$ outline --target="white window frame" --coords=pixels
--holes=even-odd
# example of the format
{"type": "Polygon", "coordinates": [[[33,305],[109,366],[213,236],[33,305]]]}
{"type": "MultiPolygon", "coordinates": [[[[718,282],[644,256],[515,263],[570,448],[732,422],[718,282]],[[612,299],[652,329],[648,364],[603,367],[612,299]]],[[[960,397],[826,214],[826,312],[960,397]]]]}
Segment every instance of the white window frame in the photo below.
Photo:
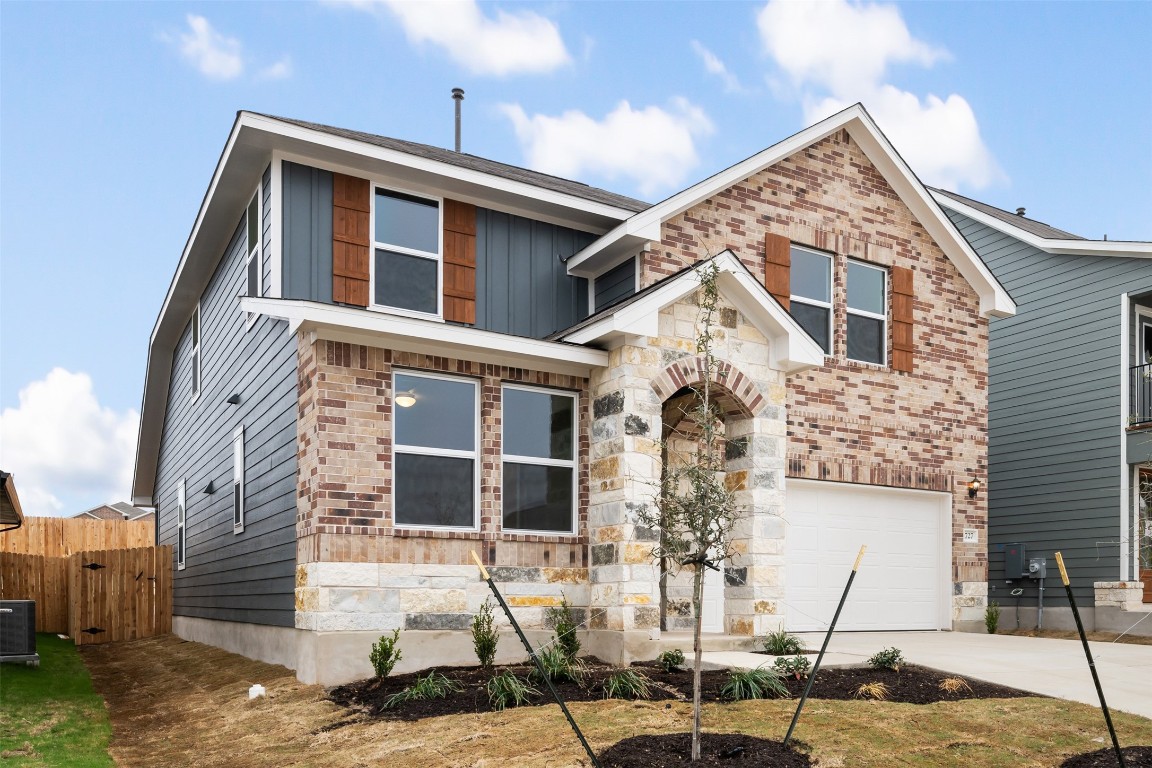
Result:
{"type": "Polygon", "coordinates": [[[398,315],[443,321],[443,286],[444,216],[444,198],[437,196],[374,182],[370,186],[370,217],[371,243],[369,255],[369,302],[372,309],[398,315]],[[435,314],[395,307],[377,302],[376,291],[376,252],[379,249],[432,260],[437,264],[436,294],[437,306],[435,314]],[[438,217],[437,222],[437,253],[393,245],[378,239],[376,231],[376,200],[378,191],[403,195],[423,199],[437,204],[438,217]]]}
{"type": "Polygon", "coordinates": [[[181,479],[177,487],[177,570],[184,570],[186,566],[187,543],[186,530],[187,526],[186,481],[181,479]]]}
{"type": "Polygon", "coordinates": [[[879,271],[882,275],[883,281],[881,296],[883,303],[884,312],[880,314],[852,308],[848,302],[847,273],[845,271],[845,303],[847,314],[862,317],[880,320],[882,324],[881,344],[882,358],[880,362],[860,360],[849,357],[847,353],[848,346],[847,341],[847,318],[845,328],[845,355],[847,359],[858,364],[882,367],[888,367],[888,347],[889,325],[888,317],[889,303],[888,293],[890,276],[888,268],[853,259],[848,259],[848,266],[855,265],[879,271]]]}
{"type": "Polygon", "coordinates": [[[502,385],[501,396],[501,487],[503,490],[504,465],[509,462],[523,465],[565,467],[572,468],[572,506],[570,512],[570,527],[568,531],[559,531],[513,528],[503,528],[503,509],[501,509],[500,522],[502,530],[517,533],[552,536],[577,535],[577,523],[579,500],[578,458],[579,450],[579,394],[563,390],[506,383],[502,385]],[[504,424],[508,423],[509,418],[503,393],[510,389],[549,395],[570,397],[573,401],[572,448],[572,460],[565,460],[516,455],[505,453],[504,424]]]}
{"type": "MultiPolygon", "coordinates": [[[[260,297],[264,295],[262,258],[263,252],[263,209],[262,178],[245,210],[245,224],[246,254],[244,264],[244,274],[245,290],[244,295],[252,297],[260,297]],[[256,243],[249,241],[248,236],[251,229],[249,219],[253,201],[255,202],[257,219],[256,230],[256,243]],[[250,268],[253,260],[257,262],[255,293],[252,292],[253,287],[248,278],[250,268]]],[[[247,327],[251,327],[256,320],[257,314],[249,312],[247,316],[247,327]]]]}
{"type": "Polygon", "coordinates": [[[804,251],[827,259],[828,265],[828,289],[829,301],[825,302],[811,298],[790,293],[790,303],[798,302],[810,306],[827,309],[827,335],[829,347],[824,352],[825,358],[833,355],[835,345],[834,334],[834,308],[833,301],[835,297],[835,283],[834,279],[835,267],[835,259],[834,255],[813,248],[792,244],[790,248],[804,251]]]}
{"type": "Polygon", "coordinates": [[[246,508],[246,494],[245,451],[244,428],[242,424],[234,430],[233,441],[233,474],[232,491],[233,529],[235,535],[244,532],[246,508]]]}
{"type": "Polygon", "coordinates": [[[192,347],[191,351],[192,361],[192,382],[190,402],[194,403],[198,398],[203,387],[202,350],[204,343],[201,303],[197,302],[191,318],[191,339],[192,347]]]}
{"type": "Polygon", "coordinates": [[[481,385],[477,379],[406,369],[393,369],[393,430],[392,452],[393,526],[397,529],[476,532],[480,530],[481,486],[481,465],[482,423],[480,410],[481,385]],[[474,441],[472,451],[432,448],[399,443],[395,412],[399,407],[395,405],[396,379],[399,375],[471,384],[474,393],[473,410],[474,441]],[[473,465],[473,496],[472,525],[466,527],[400,523],[395,494],[396,483],[395,478],[398,471],[396,454],[422,455],[472,459],[473,465]]]}

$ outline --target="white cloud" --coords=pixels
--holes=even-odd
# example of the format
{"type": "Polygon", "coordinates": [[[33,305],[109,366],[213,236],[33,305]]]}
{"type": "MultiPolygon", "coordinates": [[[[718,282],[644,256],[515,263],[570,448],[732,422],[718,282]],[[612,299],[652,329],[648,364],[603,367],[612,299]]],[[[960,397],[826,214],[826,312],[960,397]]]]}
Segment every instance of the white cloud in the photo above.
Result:
{"type": "Polygon", "coordinates": [[[244,69],[240,40],[223,36],[213,28],[205,17],[189,14],[186,18],[190,31],[179,36],[180,53],[204,75],[212,79],[227,80],[234,79],[242,74],[244,69]]]}
{"type": "Polygon", "coordinates": [[[723,83],[726,92],[737,92],[741,90],[740,84],[736,77],[729,71],[723,61],[698,41],[692,39],[691,44],[693,49],[700,57],[708,73],[718,76],[723,83]]]}
{"type": "Polygon", "coordinates": [[[33,382],[20,391],[18,408],[5,408],[0,415],[0,442],[5,470],[13,474],[25,513],[35,515],[80,512],[84,509],[66,509],[62,498],[83,498],[93,500],[90,506],[109,501],[129,498],[139,416],[134,409],[121,413],[100,405],[94,393],[89,375],[55,368],[44,379],[33,382]]]}
{"type": "Polygon", "coordinates": [[[885,81],[891,64],[904,64],[929,67],[949,56],[948,52],[913,37],[896,6],[832,0],[805,1],[769,0],[756,19],[764,48],[786,74],[804,106],[806,123],[813,123],[853,103],[862,102],[916,174],[928,184],[956,188],[966,186],[981,188],[1006,179],[981,137],[978,122],[970,104],[961,95],[919,97],[885,81]]]}
{"type": "Polygon", "coordinates": [[[288,56],[284,56],[277,62],[264,68],[257,75],[258,79],[265,80],[276,80],[285,79],[291,76],[293,71],[291,60],[288,56]]]}
{"type": "Polygon", "coordinates": [[[571,59],[556,25],[550,20],[531,11],[508,12],[496,9],[495,19],[485,15],[475,0],[442,0],[435,2],[420,0],[349,0],[346,5],[370,11],[386,7],[398,20],[412,43],[429,43],[441,47],[453,59],[473,74],[498,76],[526,73],[545,73],[569,63],[571,59]]]}
{"type": "Polygon", "coordinates": [[[518,104],[505,104],[500,108],[512,122],[529,164],[533,169],[575,179],[586,174],[598,174],[609,180],[624,177],[633,180],[645,196],[676,186],[698,162],[694,139],[713,132],[713,126],[703,110],[682,98],[676,98],[668,110],[653,106],[634,110],[627,101],[622,101],[601,122],[575,109],[556,117],[544,115],[528,116],[518,104]]]}

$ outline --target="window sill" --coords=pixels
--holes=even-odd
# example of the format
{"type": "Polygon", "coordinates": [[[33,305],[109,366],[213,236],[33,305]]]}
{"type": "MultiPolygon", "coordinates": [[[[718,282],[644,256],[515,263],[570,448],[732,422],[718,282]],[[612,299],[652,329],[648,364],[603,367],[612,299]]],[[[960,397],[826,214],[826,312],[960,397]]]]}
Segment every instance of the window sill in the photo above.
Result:
{"type": "Polygon", "coordinates": [[[444,321],[442,314],[428,313],[391,307],[386,305],[370,304],[367,308],[368,310],[382,314],[413,318],[443,323],[444,321]]]}

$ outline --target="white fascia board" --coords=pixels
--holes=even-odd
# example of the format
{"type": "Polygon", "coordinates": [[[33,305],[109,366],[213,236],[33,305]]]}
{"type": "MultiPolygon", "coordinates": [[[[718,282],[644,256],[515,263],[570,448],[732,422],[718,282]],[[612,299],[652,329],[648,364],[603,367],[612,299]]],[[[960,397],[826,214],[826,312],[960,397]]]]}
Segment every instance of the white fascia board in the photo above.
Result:
{"type": "Polygon", "coordinates": [[[1118,241],[1096,240],[1058,239],[1044,238],[1015,226],[999,218],[983,212],[945,195],[930,190],[930,194],[939,205],[957,212],[982,224],[1012,237],[1039,250],[1052,254],[1071,255],[1087,255],[1138,258],[1152,258],[1152,242],[1142,241],[1118,241]]]}
{"type": "Polygon", "coordinates": [[[587,377],[594,368],[607,366],[609,354],[605,351],[577,346],[572,344],[521,337],[423,319],[306,301],[240,297],[241,310],[287,320],[292,331],[315,332],[318,339],[360,344],[390,349],[542,371],[587,377]]]}

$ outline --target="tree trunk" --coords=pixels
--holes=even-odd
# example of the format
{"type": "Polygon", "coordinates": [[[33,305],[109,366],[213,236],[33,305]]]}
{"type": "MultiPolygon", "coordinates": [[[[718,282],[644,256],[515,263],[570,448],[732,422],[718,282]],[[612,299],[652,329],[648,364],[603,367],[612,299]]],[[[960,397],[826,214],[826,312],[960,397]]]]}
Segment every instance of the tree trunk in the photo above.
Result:
{"type": "Polygon", "coordinates": [[[702,599],[704,568],[704,563],[698,563],[695,569],[693,577],[694,639],[693,702],[693,722],[692,726],[691,761],[698,761],[701,757],[700,733],[701,729],[701,678],[702,656],[702,599]]]}

